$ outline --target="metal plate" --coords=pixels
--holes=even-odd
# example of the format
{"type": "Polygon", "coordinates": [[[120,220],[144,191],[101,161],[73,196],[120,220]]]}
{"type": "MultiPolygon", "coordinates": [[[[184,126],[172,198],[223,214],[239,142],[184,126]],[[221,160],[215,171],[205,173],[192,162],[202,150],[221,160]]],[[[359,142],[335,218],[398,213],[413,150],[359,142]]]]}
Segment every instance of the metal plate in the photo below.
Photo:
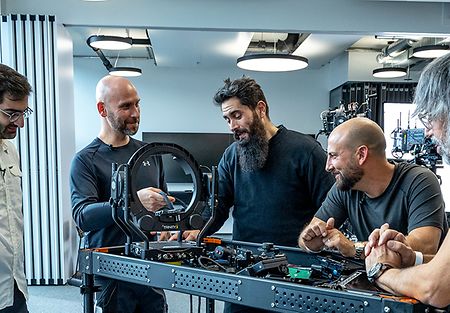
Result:
{"type": "Polygon", "coordinates": [[[175,273],[175,288],[187,290],[191,291],[206,292],[209,294],[227,298],[232,299],[237,299],[239,290],[238,289],[239,284],[238,280],[227,279],[213,276],[214,275],[194,274],[187,271],[183,271],[177,270],[175,273]]]}
{"type": "Polygon", "coordinates": [[[275,307],[298,312],[327,312],[336,313],[340,312],[351,313],[359,313],[364,312],[365,305],[363,301],[355,299],[348,299],[342,298],[338,299],[321,295],[317,293],[303,292],[291,289],[283,288],[277,288],[275,291],[275,301],[274,303],[275,307]]]}
{"type": "Polygon", "coordinates": [[[103,273],[113,277],[120,277],[128,279],[148,282],[148,270],[150,267],[149,265],[134,263],[127,261],[122,261],[115,259],[98,257],[98,264],[97,273],[103,273]]]}

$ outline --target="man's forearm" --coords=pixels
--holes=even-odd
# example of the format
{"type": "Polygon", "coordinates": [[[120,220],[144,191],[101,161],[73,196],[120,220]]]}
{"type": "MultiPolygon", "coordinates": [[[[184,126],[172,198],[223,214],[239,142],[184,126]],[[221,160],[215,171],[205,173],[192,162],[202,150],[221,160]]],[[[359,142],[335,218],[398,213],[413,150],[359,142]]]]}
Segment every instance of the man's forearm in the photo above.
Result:
{"type": "Polygon", "coordinates": [[[406,237],[406,243],[415,251],[419,251],[425,254],[436,254],[438,249],[441,236],[442,232],[439,228],[430,226],[423,226],[425,227],[420,227],[413,230],[409,232],[409,233],[406,237]]]}
{"type": "Polygon", "coordinates": [[[86,232],[86,231],[90,231],[104,228],[111,225],[115,223],[112,217],[112,208],[108,202],[101,202],[97,203],[92,203],[80,208],[78,214],[75,215],[75,221],[79,228],[86,232]]]}
{"type": "Polygon", "coordinates": [[[449,284],[445,273],[441,275],[441,271],[438,267],[427,264],[422,264],[424,265],[415,266],[404,269],[390,269],[386,271],[376,280],[376,284],[383,289],[397,295],[402,295],[414,298],[424,303],[439,307],[447,306],[450,301],[450,295],[447,294],[448,288],[443,284],[449,284]]]}

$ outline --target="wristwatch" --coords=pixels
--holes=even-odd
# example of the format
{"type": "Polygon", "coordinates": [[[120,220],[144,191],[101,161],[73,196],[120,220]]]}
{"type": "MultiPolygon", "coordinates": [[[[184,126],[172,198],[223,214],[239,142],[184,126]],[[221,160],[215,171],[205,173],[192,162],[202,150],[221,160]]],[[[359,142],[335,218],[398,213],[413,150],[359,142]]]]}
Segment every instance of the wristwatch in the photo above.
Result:
{"type": "Polygon", "coordinates": [[[362,257],[364,253],[365,248],[365,244],[363,243],[355,243],[354,245],[355,249],[355,253],[354,258],[357,259],[362,259],[362,257]]]}
{"type": "Polygon", "coordinates": [[[387,270],[392,268],[392,266],[388,264],[380,263],[375,263],[367,272],[367,277],[370,283],[371,282],[372,283],[378,278],[387,270]]]}

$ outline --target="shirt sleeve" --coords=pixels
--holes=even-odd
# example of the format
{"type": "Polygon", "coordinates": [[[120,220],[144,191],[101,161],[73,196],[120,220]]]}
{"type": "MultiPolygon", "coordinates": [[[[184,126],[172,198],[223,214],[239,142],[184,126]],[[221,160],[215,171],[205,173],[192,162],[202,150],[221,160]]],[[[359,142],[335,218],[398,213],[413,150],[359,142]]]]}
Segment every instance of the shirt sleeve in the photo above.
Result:
{"type": "Polygon", "coordinates": [[[411,182],[411,187],[408,194],[409,200],[409,213],[408,232],[420,227],[429,226],[434,226],[444,231],[446,230],[444,224],[446,219],[444,203],[439,183],[436,176],[430,170],[419,168],[420,172],[411,182]]]}
{"type": "Polygon", "coordinates": [[[72,207],[72,215],[77,226],[84,232],[101,229],[109,226],[115,223],[112,217],[112,210],[110,204],[107,202],[99,202],[97,183],[93,171],[78,154],[72,161],[70,175],[70,183],[72,207]]]}
{"type": "Polygon", "coordinates": [[[333,185],[326,197],[320,208],[314,216],[326,222],[329,218],[333,217],[335,220],[335,227],[339,228],[344,222],[347,219],[348,215],[342,192],[337,189],[336,185],[333,185]]]}

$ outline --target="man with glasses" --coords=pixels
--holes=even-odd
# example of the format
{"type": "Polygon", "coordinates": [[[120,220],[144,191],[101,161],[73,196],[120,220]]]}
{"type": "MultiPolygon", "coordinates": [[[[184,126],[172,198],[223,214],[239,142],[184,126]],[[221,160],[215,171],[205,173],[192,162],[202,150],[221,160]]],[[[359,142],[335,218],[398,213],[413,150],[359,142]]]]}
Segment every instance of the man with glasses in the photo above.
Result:
{"type": "MultiPolygon", "coordinates": [[[[366,248],[366,269],[373,277],[374,282],[380,287],[395,294],[410,296],[437,307],[444,307],[450,305],[450,235],[447,235],[442,245],[436,255],[425,255],[422,260],[417,261],[416,253],[401,233],[393,229],[388,224],[384,224],[380,229],[376,229],[369,237],[369,242],[366,248]],[[425,263],[417,266],[412,266],[421,261],[425,263]],[[408,268],[399,269],[399,266],[408,268]]],[[[432,137],[437,144],[445,162],[450,164],[450,54],[446,55],[433,61],[423,70],[417,86],[414,102],[417,106],[415,113],[421,120],[427,129],[426,135],[432,137]]]]}
{"type": "Polygon", "coordinates": [[[19,156],[12,142],[8,140],[16,137],[18,128],[24,127],[24,120],[32,111],[28,106],[28,97],[31,92],[31,87],[26,78],[8,66],[0,64],[0,200],[0,296],[0,313],[28,313],[26,302],[27,294],[27,285],[24,268],[23,222],[22,205],[21,174],[19,156]]]}
{"type": "Polygon", "coordinates": [[[328,138],[328,156],[326,169],[335,176],[336,182],[310,224],[305,228],[299,238],[299,245],[311,251],[318,251],[325,247],[336,249],[346,257],[364,258],[364,247],[371,232],[387,221],[405,235],[408,241],[415,249],[424,253],[435,253],[446,235],[448,228],[445,215],[444,204],[438,180],[434,174],[428,169],[414,164],[390,162],[386,159],[386,142],[382,129],[374,122],[369,119],[360,117],[351,119],[336,127],[328,138]],[[352,242],[338,229],[347,218],[350,223],[354,234],[359,242],[352,242]]]}

